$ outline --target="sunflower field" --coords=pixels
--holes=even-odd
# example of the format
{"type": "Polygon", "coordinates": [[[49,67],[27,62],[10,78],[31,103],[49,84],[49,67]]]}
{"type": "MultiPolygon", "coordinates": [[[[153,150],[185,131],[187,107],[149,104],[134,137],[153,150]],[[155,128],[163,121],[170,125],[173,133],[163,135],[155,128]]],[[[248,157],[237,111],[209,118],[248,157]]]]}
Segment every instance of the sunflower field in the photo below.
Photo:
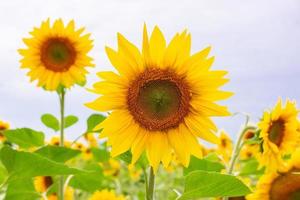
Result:
{"type": "Polygon", "coordinates": [[[23,38],[24,46],[18,49],[21,70],[26,72],[33,87],[57,97],[58,115],[50,109],[36,120],[56,136],[48,137],[48,132],[43,132],[30,127],[15,127],[14,122],[0,119],[0,199],[7,200],[199,200],[300,200],[300,122],[298,118],[299,109],[294,100],[278,98],[271,108],[265,108],[258,123],[253,123],[250,115],[242,113],[232,113],[229,107],[218,101],[230,99],[234,94],[221,88],[229,82],[228,71],[220,69],[213,69],[214,61],[210,46],[193,52],[191,34],[187,29],[176,33],[168,41],[158,25],[151,29],[145,23],[141,32],[141,45],[134,44],[121,33],[117,33],[117,48],[106,46],[105,51],[113,70],[105,71],[95,64],[90,52],[94,45],[91,33],[83,27],[77,27],[74,20],[66,21],[48,18],[33,28],[28,27],[29,34],[23,38]],[[87,120],[66,112],[66,104],[73,99],[67,99],[74,87],[86,87],[86,91],[95,97],[84,104],[91,113],[87,120]],[[239,131],[233,138],[224,130],[216,126],[215,120],[221,117],[225,120],[230,120],[235,116],[245,119],[239,131]],[[80,120],[85,122],[85,131],[76,133],[77,138],[71,141],[64,133],[80,120]],[[98,81],[91,87],[86,86],[88,72],[91,67],[97,68],[98,81]]]}

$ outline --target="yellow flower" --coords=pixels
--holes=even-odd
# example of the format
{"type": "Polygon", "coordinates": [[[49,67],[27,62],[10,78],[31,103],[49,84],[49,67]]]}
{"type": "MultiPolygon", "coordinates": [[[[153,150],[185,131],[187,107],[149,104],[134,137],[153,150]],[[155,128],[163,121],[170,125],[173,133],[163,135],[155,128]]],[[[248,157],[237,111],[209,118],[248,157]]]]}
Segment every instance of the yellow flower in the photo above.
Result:
{"type": "Polygon", "coordinates": [[[220,138],[220,143],[218,144],[217,153],[221,155],[224,161],[227,162],[229,161],[233,150],[233,144],[231,139],[227,134],[225,131],[221,131],[220,138]]]}
{"type": "Polygon", "coordinates": [[[92,58],[87,55],[93,46],[89,34],[82,35],[85,28],[75,29],[74,20],[70,21],[65,27],[61,19],[56,20],[51,27],[49,19],[41,23],[41,27],[35,28],[30,33],[32,37],[23,39],[24,42],[28,48],[26,49],[20,49],[19,53],[24,57],[20,60],[21,64],[21,68],[28,68],[29,70],[28,75],[31,81],[38,80],[38,86],[44,87],[47,90],[56,90],[59,85],[61,85],[67,88],[71,87],[75,83],[81,83],[85,82],[85,76],[87,73],[85,67],[90,66],[94,66],[92,63],[92,58]]]}
{"type": "Polygon", "coordinates": [[[226,107],[218,105],[214,101],[225,99],[233,94],[218,89],[229,80],[224,78],[226,71],[211,71],[210,69],[215,57],[206,58],[210,51],[209,47],[191,56],[190,50],[191,46],[191,35],[186,31],[176,34],[168,45],[160,29],[156,25],[149,40],[146,25],[144,29],[143,46],[141,51],[120,34],[118,34],[118,50],[116,51],[106,46],[106,52],[112,64],[118,72],[99,72],[98,76],[103,80],[93,85],[92,91],[102,96],[86,106],[98,111],[112,111],[108,118],[94,128],[96,129],[104,128],[99,137],[108,137],[108,144],[112,146],[111,156],[115,157],[131,149],[132,155],[132,163],[136,162],[144,150],[145,151],[150,164],[156,170],[161,162],[167,167],[171,160],[172,151],[175,151],[180,161],[184,166],[188,166],[191,154],[201,158],[201,149],[197,137],[213,143],[218,143],[219,139],[214,133],[217,129],[215,125],[210,118],[214,116],[226,116],[230,114],[226,107]]]}
{"type": "MultiPolygon", "coordinates": [[[[74,198],[74,191],[71,187],[67,187],[64,192],[64,200],[73,200],[74,198]]],[[[47,200],[58,200],[58,197],[56,193],[53,193],[47,196],[47,200]]]]}
{"type": "Polygon", "coordinates": [[[282,156],[291,153],[295,150],[297,142],[299,138],[298,121],[297,119],[298,111],[294,102],[287,100],[286,104],[283,108],[281,100],[280,98],[277,104],[274,109],[270,112],[265,112],[262,120],[258,125],[261,130],[260,136],[263,140],[263,151],[259,158],[261,165],[266,166],[267,171],[276,171],[279,166],[282,165],[282,156]]]}
{"type": "Polygon", "coordinates": [[[105,189],[105,190],[95,192],[89,199],[90,200],[125,200],[125,197],[121,195],[117,196],[113,191],[110,191],[105,189]]]}
{"type": "Polygon", "coordinates": [[[300,199],[300,148],[292,156],[290,164],[286,167],[282,169],[278,172],[271,172],[262,176],[259,181],[256,187],[256,191],[252,194],[248,195],[246,199],[249,200],[296,200],[300,199]]]}
{"type": "Polygon", "coordinates": [[[135,167],[135,165],[131,164],[129,166],[128,164],[128,168],[129,174],[131,179],[135,181],[139,180],[140,176],[142,172],[142,170],[135,167]]]}
{"type": "MultiPolygon", "coordinates": [[[[50,141],[50,145],[59,146],[60,142],[60,141],[59,137],[55,136],[53,137],[52,137],[50,141]]],[[[69,141],[64,141],[64,146],[66,147],[70,147],[71,146],[71,142],[69,141]]]]}
{"type": "Polygon", "coordinates": [[[10,127],[10,125],[9,124],[5,122],[0,120],[0,141],[5,141],[6,139],[4,135],[3,134],[4,131],[9,129],[10,127]]]}
{"type": "Polygon", "coordinates": [[[240,153],[240,158],[243,160],[245,160],[256,157],[256,156],[259,152],[259,145],[257,144],[249,145],[251,144],[247,144],[243,146],[240,153]]]}
{"type": "Polygon", "coordinates": [[[101,166],[103,170],[104,175],[107,176],[116,176],[118,175],[120,171],[121,165],[119,161],[114,159],[110,159],[106,162],[104,162],[100,163],[101,166]]]}
{"type": "Polygon", "coordinates": [[[53,184],[53,180],[51,176],[39,176],[34,178],[34,185],[37,192],[43,193],[47,191],[49,187],[53,184]]]}
{"type": "Polygon", "coordinates": [[[93,154],[90,148],[88,146],[86,149],[85,147],[82,151],[83,155],[83,159],[86,160],[91,160],[93,158],[93,154]]]}
{"type": "Polygon", "coordinates": [[[84,137],[87,141],[91,147],[97,147],[98,145],[97,139],[95,138],[94,133],[86,133],[84,136],[84,137]]]}

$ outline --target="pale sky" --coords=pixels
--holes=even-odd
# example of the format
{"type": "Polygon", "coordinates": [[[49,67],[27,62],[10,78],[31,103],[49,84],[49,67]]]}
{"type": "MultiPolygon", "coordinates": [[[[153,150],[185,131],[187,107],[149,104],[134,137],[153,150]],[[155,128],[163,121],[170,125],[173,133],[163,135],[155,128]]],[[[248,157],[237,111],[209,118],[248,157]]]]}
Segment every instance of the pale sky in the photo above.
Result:
{"type": "MultiPolygon", "coordinates": [[[[91,86],[97,79],[95,73],[99,71],[112,69],[104,50],[105,44],[116,48],[116,33],[120,32],[140,47],[141,43],[143,22],[147,23],[149,29],[158,24],[168,40],[177,32],[186,28],[192,33],[192,48],[194,52],[211,45],[213,49],[211,55],[217,57],[213,69],[224,69],[229,71],[228,77],[232,80],[223,88],[236,94],[230,99],[221,103],[227,105],[232,112],[246,112],[252,115],[253,121],[257,121],[263,110],[269,108],[275,104],[279,96],[300,101],[299,85],[300,67],[300,0],[294,0],[192,0],[179,1],[171,0],[112,0],[108,1],[96,0],[26,0],[0,0],[0,6],[0,59],[1,63],[0,70],[1,77],[0,86],[0,120],[8,121],[14,127],[29,127],[39,130],[43,130],[49,136],[54,134],[50,129],[44,128],[40,121],[41,114],[46,113],[58,114],[58,99],[55,93],[46,92],[31,83],[26,75],[27,71],[19,68],[19,56],[16,49],[24,47],[22,40],[34,26],[39,26],[41,22],[49,17],[53,20],[60,17],[66,20],[74,19],[78,26],[85,26],[88,32],[91,32],[94,40],[94,47],[90,55],[95,59],[96,67],[89,72],[87,87],[91,86]]],[[[66,138],[74,138],[84,130],[86,117],[94,112],[86,108],[83,104],[97,98],[83,88],[75,87],[67,95],[67,113],[76,115],[80,117],[79,123],[72,128],[67,130],[66,138]]],[[[243,120],[240,116],[232,118],[222,118],[217,120],[218,128],[225,128],[234,138],[243,120]]]]}

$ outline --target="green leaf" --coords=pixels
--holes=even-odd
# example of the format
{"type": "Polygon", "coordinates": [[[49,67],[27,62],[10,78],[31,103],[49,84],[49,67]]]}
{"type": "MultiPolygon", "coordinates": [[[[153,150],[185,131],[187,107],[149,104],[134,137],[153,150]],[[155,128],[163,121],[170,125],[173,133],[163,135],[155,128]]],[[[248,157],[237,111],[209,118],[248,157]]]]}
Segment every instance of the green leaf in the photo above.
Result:
{"type": "Polygon", "coordinates": [[[184,171],[184,175],[186,175],[193,171],[199,170],[208,171],[212,171],[219,172],[223,169],[225,168],[222,164],[218,162],[214,162],[204,159],[199,159],[193,156],[192,155],[188,168],[185,168],[184,171]]]}
{"type": "Polygon", "coordinates": [[[36,153],[49,159],[54,161],[63,163],[75,157],[81,153],[79,150],[76,150],[65,147],[55,146],[51,145],[47,145],[35,151],[35,153],[36,153]]]}
{"type": "Polygon", "coordinates": [[[100,114],[92,114],[92,116],[91,114],[87,120],[87,132],[91,132],[95,131],[93,129],[106,118],[106,117],[100,114]]]}
{"type": "Polygon", "coordinates": [[[44,145],[44,133],[33,130],[29,128],[20,128],[18,129],[8,130],[4,132],[5,137],[11,142],[15,144],[19,145],[19,147],[24,148],[36,147],[44,145]]]}
{"type": "Polygon", "coordinates": [[[119,159],[123,160],[126,164],[130,164],[132,159],[132,155],[130,151],[126,151],[126,152],[118,156],[119,159]]]}
{"type": "Polygon", "coordinates": [[[109,160],[110,156],[110,154],[106,149],[102,148],[98,149],[100,148],[92,148],[91,150],[93,154],[94,159],[98,162],[105,162],[109,160]]]}
{"type": "Polygon", "coordinates": [[[0,157],[2,162],[6,168],[10,176],[9,181],[16,180],[16,179],[40,176],[68,175],[75,174],[83,172],[83,171],[75,168],[71,168],[61,163],[56,162],[40,155],[35,153],[23,152],[16,151],[9,147],[7,145],[1,149],[0,153],[0,157]]]}
{"type": "Polygon", "coordinates": [[[69,184],[71,187],[86,191],[91,192],[93,192],[99,189],[102,185],[103,173],[101,167],[96,163],[92,164],[91,164],[85,167],[86,170],[92,171],[93,172],[86,173],[82,173],[74,175],[71,179],[69,183],[69,184]]]}
{"type": "Polygon", "coordinates": [[[238,175],[243,176],[256,175],[263,174],[264,172],[264,168],[259,169],[259,164],[257,160],[255,159],[251,159],[241,162],[241,167],[240,174],[238,175]]]}
{"type": "Polygon", "coordinates": [[[33,180],[30,178],[24,178],[16,180],[10,182],[8,185],[5,198],[4,200],[35,200],[40,199],[42,198],[40,194],[36,192],[33,184],[33,180]]]}
{"type": "Polygon", "coordinates": [[[64,128],[67,128],[73,125],[78,122],[78,117],[72,115],[68,115],[70,116],[65,117],[64,128]]]}
{"type": "Polygon", "coordinates": [[[45,114],[41,116],[41,120],[45,126],[47,126],[49,128],[53,129],[54,131],[58,131],[59,129],[59,122],[57,118],[51,114],[45,114]]]}
{"type": "Polygon", "coordinates": [[[179,198],[180,200],[195,199],[203,197],[235,197],[247,195],[251,192],[249,188],[241,181],[237,178],[235,176],[222,174],[215,172],[208,172],[198,170],[200,171],[195,171],[186,176],[185,183],[185,187],[183,195],[179,198]]]}

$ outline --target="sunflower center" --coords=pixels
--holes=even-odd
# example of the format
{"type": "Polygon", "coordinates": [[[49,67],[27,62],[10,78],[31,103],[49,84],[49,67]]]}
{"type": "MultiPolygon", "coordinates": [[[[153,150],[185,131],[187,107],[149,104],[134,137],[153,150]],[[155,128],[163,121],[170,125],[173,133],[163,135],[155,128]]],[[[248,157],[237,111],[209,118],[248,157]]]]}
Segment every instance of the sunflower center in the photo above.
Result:
{"type": "Polygon", "coordinates": [[[66,71],[74,64],[76,57],[76,51],[73,44],[66,38],[62,38],[56,37],[58,38],[51,38],[45,41],[42,46],[41,49],[41,60],[47,69],[57,72],[62,72],[66,71]]]}
{"type": "Polygon", "coordinates": [[[270,141],[274,143],[278,146],[280,146],[281,143],[284,135],[284,121],[283,121],[279,119],[279,120],[273,122],[270,127],[269,132],[269,133],[268,137],[270,141]]]}
{"type": "Polygon", "coordinates": [[[50,176],[45,176],[44,179],[44,183],[46,188],[49,188],[53,183],[52,177],[50,176]]]}
{"type": "Polygon", "coordinates": [[[184,81],[182,77],[180,77],[172,71],[168,70],[154,69],[147,69],[134,80],[129,88],[128,92],[127,101],[129,110],[136,121],[145,128],[151,131],[162,131],[176,127],[180,124],[189,111],[190,92],[187,85],[184,81]]]}
{"type": "Polygon", "coordinates": [[[294,169],[289,172],[276,178],[272,184],[270,192],[270,200],[299,200],[300,198],[300,174],[296,174],[300,172],[300,170],[296,170],[294,169]]]}

